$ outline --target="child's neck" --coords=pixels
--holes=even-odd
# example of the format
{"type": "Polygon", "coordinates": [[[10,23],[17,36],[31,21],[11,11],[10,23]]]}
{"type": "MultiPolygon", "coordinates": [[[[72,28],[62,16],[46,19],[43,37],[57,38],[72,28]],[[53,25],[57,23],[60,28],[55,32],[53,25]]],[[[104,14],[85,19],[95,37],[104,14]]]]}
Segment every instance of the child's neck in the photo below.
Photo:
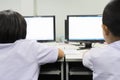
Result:
{"type": "Polygon", "coordinates": [[[111,38],[110,36],[109,43],[114,43],[112,42],[119,41],[120,39],[120,37],[112,36],[111,38]]]}

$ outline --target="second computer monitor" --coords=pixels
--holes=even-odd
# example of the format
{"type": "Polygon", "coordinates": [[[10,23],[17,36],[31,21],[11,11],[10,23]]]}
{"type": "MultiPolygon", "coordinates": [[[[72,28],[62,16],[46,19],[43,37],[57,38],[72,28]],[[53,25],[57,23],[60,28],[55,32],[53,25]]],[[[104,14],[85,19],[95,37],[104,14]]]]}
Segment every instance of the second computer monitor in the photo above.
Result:
{"type": "Polygon", "coordinates": [[[96,15],[69,15],[68,17],[67,15],[68,25],[68,40],[71,41],[94,41],[92,42],[98,41],[102,41],[103,39],[102,26],[101,28],[102,24],[102,16],[96,15]]]}
{"type": "Polygon", "coordinates": [[[102,29],[102,16],[98,15],[69,15],[67,16],[68,24],[68,41],[79,41],[81,43],[85,43],[85,47],[87,48],[91,48],[92,47],[92,43],[95,42],[104,42],[103,34],[102,29]]]}

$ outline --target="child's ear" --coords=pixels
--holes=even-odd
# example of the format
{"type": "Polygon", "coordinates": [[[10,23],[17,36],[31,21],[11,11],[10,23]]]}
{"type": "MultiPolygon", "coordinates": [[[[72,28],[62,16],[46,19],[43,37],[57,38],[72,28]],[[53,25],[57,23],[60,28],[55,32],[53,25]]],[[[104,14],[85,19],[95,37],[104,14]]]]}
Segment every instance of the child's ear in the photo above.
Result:
{"type": "Polygon", "coordinates": [[[103,24],[102,27],[105,35],[109,35],[110,32],[107,26],[103,24]]]}

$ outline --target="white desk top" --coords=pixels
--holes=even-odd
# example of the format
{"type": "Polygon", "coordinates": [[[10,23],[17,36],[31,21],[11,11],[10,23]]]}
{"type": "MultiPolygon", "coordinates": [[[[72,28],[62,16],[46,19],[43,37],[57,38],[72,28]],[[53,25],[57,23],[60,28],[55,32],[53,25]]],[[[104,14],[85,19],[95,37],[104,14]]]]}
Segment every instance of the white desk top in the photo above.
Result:
{"type": "Polygon", "coordinates": [[[65,58],[68,59],[82,59],[84,52],[85,54],[88,50],[89,49],[85,49],[83,50],[74,50],[64,51],[65,53],[65,58]]]}
{"type": "MultiPolygon", "coordinates": [[[[70,60],[77,59],[82,59],[83,54],[89,50],[89,49],[76,50],[78,49],[80,49],[78,48],[82,46],[77,46],[70,44],[60,43],[54,42],[50,42],[52,43],[43,43],[50,46],[54,46],[63,50],[65,54],[65,59],[70,59],[68,60],[72,59],[70,60]]],[[[96,43],[92,46],[95,47],[100,47],[104,46],[104,44],[96,43]]]]}

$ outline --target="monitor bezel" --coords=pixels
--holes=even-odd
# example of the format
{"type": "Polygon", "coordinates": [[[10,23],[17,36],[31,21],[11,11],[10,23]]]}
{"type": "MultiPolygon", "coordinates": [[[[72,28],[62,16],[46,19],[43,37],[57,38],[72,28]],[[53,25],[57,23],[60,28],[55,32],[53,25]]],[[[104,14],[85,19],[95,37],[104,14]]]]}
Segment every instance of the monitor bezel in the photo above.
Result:
{"type": "Polygon", "coordinates": [[[67,23],[68,31],[67,29],[68,33],[67,31],[68,38],[67,36],[68,39],[66,40],[73,42],[79,42],[88,43],[92,43],[95,42],[93,43],[98,42],[103,43],[104,41],[104,39],[73,39],[75,40],[69,39],[69,18],[72,17],[102,17],[102,15],[100,14],[96,14],[98,15],[67,15],[67,21],[68,25],[67,23]]]}
{"type": "MultiPolygon", "coordinates": [[[[55,19],[56,21],[55,17],[56,19],[55,15],[43,15],[41,16],[24,16],[24,18],[31,18],[42,17],[47,18],[52,17],[53,19],[53,30],[54,28],[53,33],[53,40],[41,40],[37,39],[39,40],[36,39],[37,42],[52,42],[56,41],[56,23],[55,19]]],[[[27,22],[26,21],[26,23],[27,23],[27,22]]],[[[26,34],[26,36],[27,36],[27,35],[26,34]]]]}

